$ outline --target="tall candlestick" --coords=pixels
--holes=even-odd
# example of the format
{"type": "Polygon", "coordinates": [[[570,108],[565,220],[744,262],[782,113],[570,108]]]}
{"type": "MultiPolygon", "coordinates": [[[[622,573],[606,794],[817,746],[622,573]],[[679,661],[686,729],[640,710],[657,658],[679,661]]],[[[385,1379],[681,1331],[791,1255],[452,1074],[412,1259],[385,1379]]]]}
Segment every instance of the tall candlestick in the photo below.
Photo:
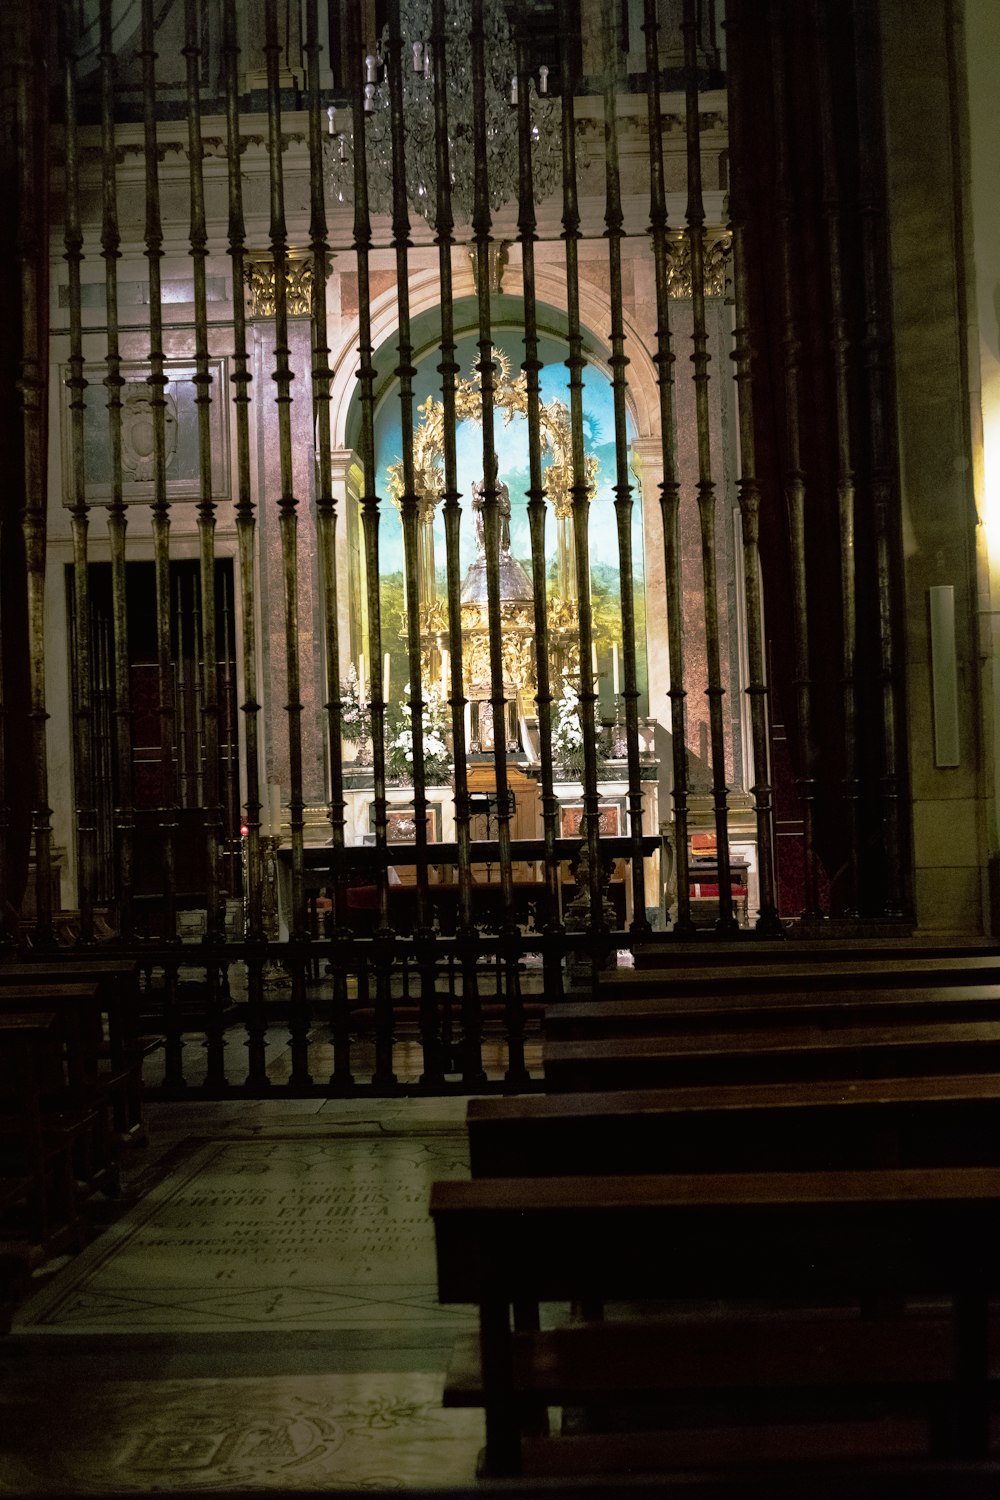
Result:
{"type": "Polygon", "coordinates": [[[383,679],[383,699],[386,704],[389,700],[390,682],[390,653],[386,652],[384,656],[383,679]]]}
{"type": "Polygon", "coordinates": [[[613,693],[616,698],[619,694],[619,667],[618,644],[616,640],[612,646],[612,677],[613,693]]]}

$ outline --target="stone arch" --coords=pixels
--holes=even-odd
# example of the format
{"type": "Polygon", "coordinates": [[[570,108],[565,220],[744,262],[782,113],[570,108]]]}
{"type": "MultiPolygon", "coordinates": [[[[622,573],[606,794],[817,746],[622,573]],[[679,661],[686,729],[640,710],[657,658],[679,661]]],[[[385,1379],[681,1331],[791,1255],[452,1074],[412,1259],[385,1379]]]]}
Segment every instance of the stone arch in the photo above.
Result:
{"type": "MultiPolygon", "coordinates": [[[[330,417],[333,447],[343,449],[354,448],[358,421],[357,347],[359,326],[356,318],[342,330],[340,352],[332,366],[330,417]]],[[[655,365],[635,323],[625,315],[623,320],[628,360],[627,399],[639,440],[659,436],[659,403],[655,365]]],[[[609,306],[595,289],[580,283],[580,314],[587,357],[600,369],[609,374],[610,346],[605,336],[596,332],[609,322],[609,306]]],[[[536,291],[539,307],[539,331],[565,338],[566,289],[557,267],[541,266],[536,273],[536,291]]],[[[418,333],[422,319],[427,321],[440,305],[440,282],[436,268],[417,272],[409,283],[411,322],[418,333]]],[[[398,328],[398,308],[394,289],[389,289],[374,300],[371,309],[371,333],[375,363],[398,328]]],[[[454,267],[453,299],[457,309],[472,302],[476,291],[470,266],[454,267]]],[[[507,277],[514,289],[500,299],[504,316],[497,326],[510,326],[518,302],[516,267],[508,268],[507,277]]],[[[427,337],[421,347],[414,347],[417,358],[433,344],[427,337]]],[[[388,372],[380,383],[383,388],[392,382],[388,372]]]]}

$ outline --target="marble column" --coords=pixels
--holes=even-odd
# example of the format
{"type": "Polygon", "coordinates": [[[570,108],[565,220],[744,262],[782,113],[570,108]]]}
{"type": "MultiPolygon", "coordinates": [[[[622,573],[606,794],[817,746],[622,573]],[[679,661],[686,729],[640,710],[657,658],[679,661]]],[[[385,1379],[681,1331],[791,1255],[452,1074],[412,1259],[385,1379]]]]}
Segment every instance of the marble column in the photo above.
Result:
{"type": "Polygon", "coordinates": [[[659,760],[658,797],[661,816],[668,817],[672,806],[671,797],[673,782],[671,752],[669,690],[670,686],[669,641],[662,524],[659,487],[663,478],[662,444],[659,436],[634,439],[631,448],[631,467],[637,479],[642,508],[646,626],[645,644],[647,667],[649,714],[656,722],[654,749],[659,760]]]}
{"type": "Polygon", "coordinates": [[[359,598],[355,597],[360,568],[360,528],[358,522],[358,510],[362,481],[361,461],[353,448],[333,449],[331,456],[331,482],[337,508],[336,549],[336,564],[339,664],[341,680],[345,679],[351,662],[357,663],[359,652],[364,649],[359,598]]]}
{"type": "MultiPolygon", "coordinates": [[[[298,604],[297,624],[302,708],[303,795],[306,803],[323,804],[327,796],[323,728],[322,628],[316,550],[313,412],[311,394],[311,332],[308,318],[289,320],[290,365],[293,372],[291,416],[294,493],[298,501],[297,572],[298,604]]],[[[286,797],[290,781],[287,703],[287,674],[284,617],[284,580],[278,502],[281,493],[277,406],[265,397],[255,404],[260,542],[260,588],[263,628],[261,646],[263,685],[263,723],[267,781],[280,784],[286,797]]],[[[261,320],[253,325],[254,388],[261,393],[273,391],[275,332],[273,321],[261,320]]]]}

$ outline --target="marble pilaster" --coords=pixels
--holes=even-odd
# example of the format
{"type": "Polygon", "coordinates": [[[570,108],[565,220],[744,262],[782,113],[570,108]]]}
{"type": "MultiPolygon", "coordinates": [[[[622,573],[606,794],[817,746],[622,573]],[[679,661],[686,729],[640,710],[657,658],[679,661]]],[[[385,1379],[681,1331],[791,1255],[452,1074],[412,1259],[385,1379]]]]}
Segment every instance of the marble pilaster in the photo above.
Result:
{"type": "MultiPolygon", "coordinates": [[[[313,412],[311,396],[311,341],[309,321],[304,319],[289,322],[290,364],[293,372],[291,414],[294,493],[298,499],[297,574],[298,603],[297,622],[302,712],[303,790],[306,803],[321,803],[326,798],[323,705],[322,633],[316,552],[313,412]]],[[[288,700],[285,631],[284,573],[279,523],[280,457],[276,403],[263,397],[256,402],[260,547],[260,585],[263,627],[261,644],[266,780],[281,785],[286,800],[290,781],[288,727],[285,706],[288,700]]],[[[254,384],[259,393],[273,391],[275,333],[272,321],[260,321],[253,329],[254,384]]]]}

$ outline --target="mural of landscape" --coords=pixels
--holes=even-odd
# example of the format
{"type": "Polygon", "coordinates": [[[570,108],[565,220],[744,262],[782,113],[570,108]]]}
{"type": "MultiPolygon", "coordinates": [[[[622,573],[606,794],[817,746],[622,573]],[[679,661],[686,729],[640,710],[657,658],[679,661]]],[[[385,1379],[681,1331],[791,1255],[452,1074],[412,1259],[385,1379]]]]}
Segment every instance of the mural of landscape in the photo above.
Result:
{"type": "MultiPolygon", "coordinates": [[[[591,587],[602,701],[611,702],[611,646],[622,643],[620,567],[614,488],[616,473],[613,398],[609,375],[595,366],[588,366],[584,378],[584,435],[586,454],[596,461],[596,494],[590,508],[591,587]]],[[[530,575],[531,557],[526,494],[529,482],[528,425],[525,416],[496,411],[495,437],[500,479],[508,486],[511,502],[511,551],[530,575]]],[[[397,675],[396,657],[403,648],[398,635],[403,609],[403,554],[401,522],[395,506],[382,504],[379,547],[385,649],[393,653],[393,682],[397,675]]],[[[378,494],[388,494],[390,468],[402,458],[402,443],[398,388],[393,384],[377,410],[375,428],[378,494]]],[[[646,711],[645,614],[641,504],[637,485],[633,490],[632,543],[640,713],[646,711]]],[[[473,483],[483,476],[482,431],[477,421],[460,421],[456,439],[459,490],[467,507],[473,483]]],[[[567,347],[553,339],[541,339],[541,401],[569,403],[567,347]]],[[[436,350],[420,361],[414,383],[416,409],[429,397],[440,398],[439,356],[436,350]]],[[[557,589],[557,523],[551,507],[546,524],[546,560],[550,592],[557,589]]],[[[439,595],[446,589],[444,522],[439,510],[434,523],[435,557],[439,595]]],[[[524,350],[518,338],[498,332],[494,343],[508,358],[512,377],[517,377],[524,350]]],[[[473,375],[479,352],[472,336],[459,341],[457,355],[463,379],[473,375]]],[[[471,515],[461,528],[461,561],[463,573],[475,558],[476,546],[471,515]]],[[[629,418],[629,438],[635,432],[629,418]]]]}

